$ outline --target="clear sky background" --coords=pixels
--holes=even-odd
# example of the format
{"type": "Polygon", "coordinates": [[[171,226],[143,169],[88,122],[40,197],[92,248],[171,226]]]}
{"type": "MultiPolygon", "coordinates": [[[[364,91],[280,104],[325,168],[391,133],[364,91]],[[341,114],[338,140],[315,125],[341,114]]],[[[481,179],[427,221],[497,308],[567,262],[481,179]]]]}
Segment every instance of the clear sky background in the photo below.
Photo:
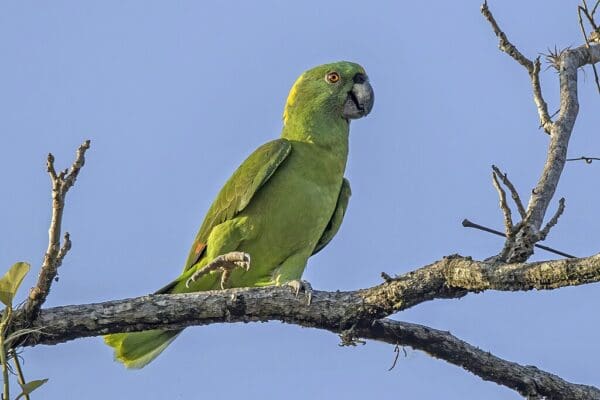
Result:
{"type": "MultiPolygon", "coordinates": [[[[318,64],[344,59],[359,62],[367,69],[376,93],[375,109],[369,117],[352,123],[350,155],[347,172],[354,193],[342,229],[327,249],[311,259],[304,276],[318,290],[350,290],[379,284],[381,271],[399,275],[456,252],[482,259],[499,252],[503,239],[461,227],[462,218],[502,229],[502,217],[490,176],[490,164],[499,164],[525,196],[537,182],[549,139],[539,128],[526,70],[497,49],[497,40],[479,11],[480,1],[317,1],[288,2],[272,1],[253,2],[147,1],[53,2],[5,1],[0,6],[0,153],[0,270],[19,260],[31,262],[34,272],[26,279],[21,297],[34,282],[46,246],[50,206],[49,180],[45,171],[46,153],[53,152],[61,169],[72,162],[75,149],[86,138],[93,140],[86,165],[68,198],[63,227],[72,234],[73,247],[60,270],[60,281],[54,284],[47,306],[88,303],[144,295],[160,287],[179,274],[192,240],[213,197],[230,174],[253,149],[280,134],[282,108],[291,84],[302,71],[318,64]]],[[[339,338],[331,333],[274,323],[188,328],[156,361],[141,371],[128,371],[112,360],[111,350],[98,337],[24,350],[26,377],[51,379],[34,398],[55,399],[324,398],[519,399],[514,392],[474,376],[461,369],[411,349],[390,373],[394,347],[373,342],[354,348],[338,347],[339,338]]],[[[600,328],[598,284],[547,292],[471,294],[460,300],[435,300],[396,315],[397,319],[426,324],[441,329],[508,360],[534,365],[575,382],[600,385],[598,332],[600,328]]],[[[530,58],[550,48],[581,45],[575,0],[490,1],[490,8],[515,44],[530,58]]],[[[561,195],[567,198],[566,212],[545,243],[580,257],[600,252],[600,163],[577,163],[567,164],[551,212],[561,195]]],[[[568,155],[600,156],[600,102],[589,67],[579,74],[581,107],[568,155]]],[[[554,71],[541,74],[551,113],[557,109],[558,84],[554,71]]],[[[531,260],[555,257],[540,250],[531,260]]]]}

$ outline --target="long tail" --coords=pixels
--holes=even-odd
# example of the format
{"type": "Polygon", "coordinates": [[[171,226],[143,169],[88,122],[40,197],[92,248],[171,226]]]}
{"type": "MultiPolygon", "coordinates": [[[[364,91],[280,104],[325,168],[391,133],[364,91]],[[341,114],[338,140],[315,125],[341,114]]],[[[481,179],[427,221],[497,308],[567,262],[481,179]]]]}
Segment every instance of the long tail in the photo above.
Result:
{"type": "MultiPolygon", "coordinates": [[[[166,331],[157,329],[138,332],[111,334],[104,336],[105,343],[114,348],[114,359],[124,364],[126,368],[137,369],[142,368],[153,360],[177,337],[181,330],[166,331]]],[[[180,280],[179,278],[154,293],[170,293],[180,280]]]]}
{"type": "MultiPolygon", "coordinates": [[[[127,333],[122,333],[110,334],[103,337],[106,344],[114,348],[114,357],[128,368],[137,369],[142,368],[156,358],[179,334],[182,330],[165,331],[163,330],[155,329],[146,331],[127,333]]],[[[184,285],[186,280],[195,270],[189,269],[176,279],[167,285],[155,292],[155,294],[174,293],[182,293],[192,291],[184,285]]],[[[217,279],[213,276],[206,275],[203,280],[199,280],[193,290],[199,291],[211,289],[216,283],[217,279]]]]}
{"type": "Polygon", "coordinates": [[[149,330],[147,331],[128,333],[120,333],[103,336],[105,343],[114,348],[115,354],[115,359],[121,362],[128,368],[142,368],[158,356],[177,336],[182,330],[174,331],[149,330]]]}

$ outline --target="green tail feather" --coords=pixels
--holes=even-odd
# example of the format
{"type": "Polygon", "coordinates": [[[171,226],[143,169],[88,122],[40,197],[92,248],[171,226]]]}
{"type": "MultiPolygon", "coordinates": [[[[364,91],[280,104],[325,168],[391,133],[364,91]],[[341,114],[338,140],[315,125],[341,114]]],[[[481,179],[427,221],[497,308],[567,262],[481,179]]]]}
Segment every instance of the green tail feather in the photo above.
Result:
{"type": "Polygon", "coordinates": [[[128,333],[119,333],[104,336],[104,342],[115,349],[115,359],[121,362],[128,368],[142,368],[158,356],[177,336],[181,332],[180,330],[174,331],[151,330],[147,331],[128,333]]]}
{"type": "MultiPolygon", "coordinates": [[[[181,330],[166,331],[157,329],[144,331],[128,333],[122,333],[110,334],[103,337],[106,344],[114,348],[114,359],[124,364],[126,368],[137,369],[142,368],[153,360],[177,337],[181,330]]],[[[159,290],[154,294],[175,293],[181,293],[189,290],[184,286],[184,282],[195,271],[189,268],[188,272],[181,275],[172,282],[159,290]]],[[[217,279],[211,275],[207,275],[197,282],[193,290],[210,290],[218,283],[217,279]]]]}

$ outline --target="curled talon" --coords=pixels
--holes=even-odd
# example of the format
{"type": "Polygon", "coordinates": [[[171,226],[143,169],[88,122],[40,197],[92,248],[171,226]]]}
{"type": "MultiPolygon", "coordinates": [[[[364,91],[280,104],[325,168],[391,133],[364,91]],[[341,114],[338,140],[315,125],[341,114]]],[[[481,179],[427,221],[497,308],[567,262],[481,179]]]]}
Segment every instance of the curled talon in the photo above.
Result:
{"type": "Polygon", "coordinates": [[[233,263],[247,271],[249,270],[251,261],[250,255],[246,253],[241,253],[241,256],[238,256],[243,260],[241,261],[233,261],[233,263]]]}
{"type": "Polygon", "coordinates": [[[294,292],[295,296],[298,297],[301,290],[304,292],[307,299],[307,305],[310,305],[312,300],[312,295],[313,291],[312,287],[308,281],[302,280],[294,280],[286,283],[286,285],[291,287],[294,292]]]}
{"type": "Polygon", "coordinates": [[[220,270],[222,271],[220,286],[221,284],[221,289],[225,289],[226,284],[230,276],[232,270],[239,267],[244,268],[247,272],[250,267],[250,261],[251,259],[249,254],[242,252],[230,252],[216,257],[214,260],[197,271],[186,281],[186,287],[189,288],[191,283],[194,282],[203,276],[213,271],[220,270]]]}

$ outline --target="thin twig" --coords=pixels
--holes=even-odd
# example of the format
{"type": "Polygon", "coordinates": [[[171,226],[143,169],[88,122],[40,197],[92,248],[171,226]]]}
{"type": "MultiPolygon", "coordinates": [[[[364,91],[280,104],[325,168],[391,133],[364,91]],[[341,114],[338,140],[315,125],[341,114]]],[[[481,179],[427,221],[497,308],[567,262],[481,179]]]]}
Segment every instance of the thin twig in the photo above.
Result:
{"type": "MultiPolygon", "coordinates": [[[[586,45],[589,50],[590,46],[590,43],[584,27],[583,21],[581,16],[582,12],[585,14],[593,28],[594,33],[598,29],[592,16],[588,13],[588,9],[587,4],[585,0],[583,0],[584,7],[578,6],[578,15],[579,23],[586,45]]],[[[595,81],[599,94],[600,92],[600,82],[599,78],[598,73],[594,64],[592,64],[592,68],[594,73],[595,81]]],[[[593,8],[595,9],[597,5],[593,8]]]]}
{"type": "Polygon", "coordinates": [[[481,5],[481,12],[491,25],[494,32],[499,39],[499,46],[500,50],[511,56],[514,59],[520,64],[526,68],[529,73],[533,73],[533,62],[523,55],[508,39],[506,35],[500,28],[488,7],[487,0],[481,5]]]}
{"type": "MultiPolygon", "coordinates": [[[[467,219],[462,220],[462,227],[474,228],[480,230],[500,236],[505,237],[505,234],[497,230],[492,229],[479,224],[474,223],[467,219]]],[[[552,253],[568,258],[577,258],[577,257],[552,248],[547,246],[542,245],[537,242],[534,246],[552,253]]]]}
{"type": "Polygon", "coordinates": [[[394,279],[391,276],[385,272],[381,272],[381,276],[384,281],[388,282],[394,279]]]}
{"type": "Polygon", "coordinates": [[[522,54],[508,39],[506,35],[500,28],[488,7],[487,0],[481,5],[481,12],[491,25],[494,32],[499,40],[499,49],[509,55],[527,70],[531,80],[534,94],[534,101],[536,105],[541,125],[546,133],[550,135],[553,124],[552,120],[548,112],[548,107],[543,97],[541,87],[539,76],[540,70],[540,62],[539,57],[533,62],[522,54]]]}
{"type": "Polygon", "coordinates": [[[526,211],[522,201],[515,187],[509,179],[506,173],[502,173],[498,167],[492,164],[492,168],[494,171],[501,179],[503,184],[508,188],[511,193],[511,196],[517,207],[519,214],[523,220],[526,216],[526,211]]]}
{"type": "Polygon", "coordinates": [[[494,186],[498,193],[499,197],[499,201],[500,207],[503,213],[504,219],[504,223],[506,235],[507,238],[512,237],[513,233],[513,226],[511,212],[506,200],[506,194],[498,182],[497,175],[496,171],[493,171],[492,176],[494,186]]]}
{"type": "Polygon", "coordinates": [[[544,240],[547,236],[551,229],[553,227],[557,224],[558,220],[563,213],[565,208],[565,199],[564,197],[559,200],[559,205],[557,211],[546,225],[540,232],[540,240],[544,240]]]}
{"type": "Polygon", "coordinates": [[[534,97],[534,101],[538,110],[540,121],[541,126],[547,134],[551,133],[553,123],[552,118],[549,114],[548,110],[548,106],[543,97],[540,80],[539,76],[541,67],[540,57],[538,56],[535,60],[533,70],[530,75],[534,97]]]}
{"type": "Polygon", "coordinates": [[[35,319],[50,290],[51,285],[57,274],[58,269],[71,246],[69,234],[65,233],[62,247],[60,241],[62,219],[66,194],[75,182],[78,175],[85,162],[85,152],[90,148],[90,141],[86,140],[77,150],[76,157],[70,169],[66,169],[57,174],[54,164],[54,156],[49,154],[47,160],[47,168],[52,184],[52,214],[49,231],[49,238],[48,247],[41,268],[36,286],[31,289],[25,307],[27,317],[29,321],[35,319]]]}
{"type": "Polygon", "coordinates": [[[56,260],[57,261],[56,265],[58,266],[62,265],[62,262],[64,258],[70,249],[71,249],[72,243],[70,239],[70,235],[69,232],[65,232],[63,239],[63,243],[57,255],[56,260]]]}
{"type": "Polygon", "coordinates": [[[597,30],[599,28],[597,24],[596,24],[593,16],[595,12],[599,2],[596,3],[593,9],[590,13],[589,9],[587,5],[587,1],[586,0],[582,0],[583,7],[579,6],[578,5],[578,10],[580,10],[584,13],[593,29],[593,30],[597,30]]]}

